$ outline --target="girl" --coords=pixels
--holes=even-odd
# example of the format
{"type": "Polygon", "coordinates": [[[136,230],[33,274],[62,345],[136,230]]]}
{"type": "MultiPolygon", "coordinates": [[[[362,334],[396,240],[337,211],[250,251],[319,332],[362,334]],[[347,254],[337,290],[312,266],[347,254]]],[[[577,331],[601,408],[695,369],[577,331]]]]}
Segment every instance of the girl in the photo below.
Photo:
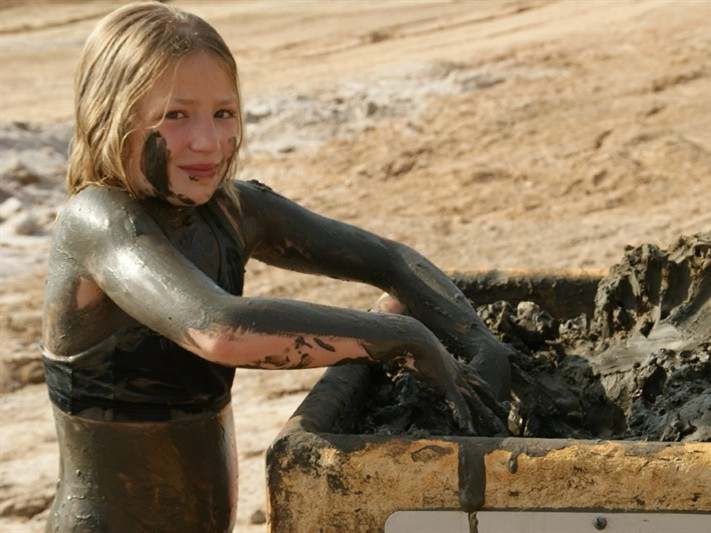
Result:
{"type": "Polygon", "coordinates": [[[76,127],[68,173],[68,187],[72,196],[56,223],[47,279],[42,346],[48,387],[56,421],[61,457],[60,482],[47,530],[116,531],[230,531],[234,523],[237,471],[230,393],[235,368],[292,369],[351,363],[397,363],[446,395],[460,424],[474,432],[502,432],[498,401],[508,396],[508,352],[485,327],[465,298],[443,273],[410,248],[305,210],[259,183],[232,181],[243,136],[237,69],[229,49],[215,30],[202,19],[156,1],[125,6],[102,19],[84,47],[76,78],[76,127]],[[244,267],[249,257],[289,269],[370,283],[392,294],[388,309],[407,309],[408,315],[352,311],[280,299],[241,297],[244,267]],[[450,352],[473,365],[459,364],[450,352]]]}

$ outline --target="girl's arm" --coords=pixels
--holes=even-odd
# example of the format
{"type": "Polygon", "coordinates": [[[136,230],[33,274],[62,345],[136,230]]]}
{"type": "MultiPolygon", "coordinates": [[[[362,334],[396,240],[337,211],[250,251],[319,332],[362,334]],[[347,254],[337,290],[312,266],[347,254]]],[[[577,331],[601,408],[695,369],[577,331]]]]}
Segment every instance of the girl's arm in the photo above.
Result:
{"type": "Polygon", "coordinates": [[[63,214],[60,230],[64,243],[59,246],[74,255],[73,261],[88,281],[97,285],[113,303],[139,322],[205,359],[229,366],[281,369],[328,366],[350,362],[397,362],[447,396],[461,425],[471,427],[472,423],[462,391],[468,389],[467,377],[460,372],[454,359],[427,328],[414,318],[394,315],[379,315],[275,298],[249,298],[233,296],[225,292],[174,248],[150,216],[125,193],[115,189],[88,189],[77,197],[63,214]]]}
{"type": "Polygon", "coordinates": [[[378,287],[393,296],[409,313],[437,336],[450,351],[472,364],[492,387],[500,399],[508,399],[510,384],[508,357],[510,349],[498,341],[478,316],[466,297],[444,273],[419,253],[407,246],[344,223],[322,217],[271,191],[268,187],[252,182],[237,182],[238,192],[243,201],[243,226],[254,257],[267,263],[294,270],[362,282],[378,287]]]}

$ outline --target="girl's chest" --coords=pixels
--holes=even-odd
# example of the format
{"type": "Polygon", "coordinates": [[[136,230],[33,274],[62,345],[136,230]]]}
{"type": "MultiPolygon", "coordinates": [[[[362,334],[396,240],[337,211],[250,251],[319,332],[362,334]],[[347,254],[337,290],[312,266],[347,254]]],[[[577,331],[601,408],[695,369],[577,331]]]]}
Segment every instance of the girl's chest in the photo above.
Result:
{"type": "Polygon", "coordinates": [[[219,220],[214,220],[200,209],[167,209],[155,210],[152,214],[165,235],[171,243],[180,253],[214,281],[218,281],[221,269],[224,262],[224,249],[234,246],[234,242],[230,242],[229,235],[221,225],[219,220]]]}
{"type": "Polygon", "coordinates": [[[152,214],[168,239],[175,248],[205,274],[225,289],[234,292],[241,289],[244,264],[242,259],[243,255],[239,241],[231,225],[207,206],[184,210],[170,209],[152,214]]]}
{"type": "Polygon", "coordinates": [[[176,249],[213,280],[217,280],[220,270],[222,256],[219,238],[212,227],[197,216],[192,220],[185,220],[178,224],[166,225],[163,229],[166,235],[176,249]]]}

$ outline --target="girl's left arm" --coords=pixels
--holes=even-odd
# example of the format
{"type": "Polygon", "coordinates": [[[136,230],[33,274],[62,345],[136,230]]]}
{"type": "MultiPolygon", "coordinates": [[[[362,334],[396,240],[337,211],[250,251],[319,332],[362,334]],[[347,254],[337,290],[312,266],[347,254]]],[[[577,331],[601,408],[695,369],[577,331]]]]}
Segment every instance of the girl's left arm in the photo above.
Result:
{"type": "Polygon", "coordinates": [[[510,348],[500,343],[482,321],[468,300],[455,284],[436,266],[412,248],[348,224],[324,217],[306,209],[274,192],[266,186],[253,182],[236,182],[242,206],[242,228],[251,256],[263,262],[288,269],[366,283],[379,288],[390,294],[406,307],[410,315],[420,321],[438,337],[450,351],[476,368],[500,399],[508,399],[510,377],[508,359],[510,348]]]}

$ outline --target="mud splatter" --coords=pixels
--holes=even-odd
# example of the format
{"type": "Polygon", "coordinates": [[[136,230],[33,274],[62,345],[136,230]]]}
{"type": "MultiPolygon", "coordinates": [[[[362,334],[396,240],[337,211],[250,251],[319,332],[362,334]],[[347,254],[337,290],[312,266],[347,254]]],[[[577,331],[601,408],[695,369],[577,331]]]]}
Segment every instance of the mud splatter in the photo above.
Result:
{"type": "Polygon", "coordinates": [[[146,178],[153,186],[158,194],[165,197],[171,194],[168,170],[168,162],[170,154],[165,140],[158,131],[154,131],[147,135],[144,141],[143,150],[141,156],[141,170],[146,178]]]}
{"type": "MultiPolygon", "coordinates": [[[[544,438],[594,438],[666,441],[711,441],[711,231],[680,239],[666,251],[650,244],[627,250],[621,262],[611,268],[598,286],[593,316],[553,317],[536,302],[522,302],[515,306],[505,301],[478,307],[479,314],[500,339],[517,349],[511,362],[513,382],[508,424],[511,435],[544,438]]],[[[461,434],[446,405],[434,392],[422,386],[407,373],[383,371],[375,375],[363,417],[357,423],[356,432],[382,434],[447,435],[461,434]]]]}
{"type": "MultiPolygon", "coordinates": [[[[187,206],[191,206],[195,205],[195,201],[185,195],[173,192],[170,187],[170,179],[168,165],[171,153],[167,146],[166,140],[162,136],[159,131],[154,131],[147,135],[144,141],[143,150],[141,154],[141,169],[148,182],[152,185],[155,190],[155,196],[162,199],[167,200],[174,199],[178,205],[187,206]]],[[[190,176],[189,179],[195,181],[197,178],[190,176]]]]}

